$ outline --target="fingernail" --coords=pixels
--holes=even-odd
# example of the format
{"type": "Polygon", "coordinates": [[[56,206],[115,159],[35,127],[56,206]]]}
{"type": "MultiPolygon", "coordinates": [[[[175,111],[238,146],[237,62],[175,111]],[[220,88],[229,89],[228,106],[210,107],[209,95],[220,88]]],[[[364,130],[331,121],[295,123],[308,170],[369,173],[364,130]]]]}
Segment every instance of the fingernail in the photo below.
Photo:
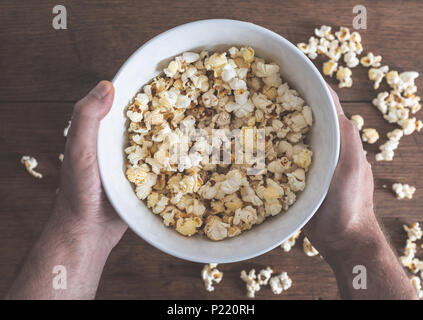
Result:
{"type": "Polygon", "coordinates": [[[112,86],[110,82],[106,81],[102,81],[98,83],[96,87],[92,89],[91,94],[92,94],[97,98],[100,100],[101,100],[109,93],[112,88],[112,86]]]}

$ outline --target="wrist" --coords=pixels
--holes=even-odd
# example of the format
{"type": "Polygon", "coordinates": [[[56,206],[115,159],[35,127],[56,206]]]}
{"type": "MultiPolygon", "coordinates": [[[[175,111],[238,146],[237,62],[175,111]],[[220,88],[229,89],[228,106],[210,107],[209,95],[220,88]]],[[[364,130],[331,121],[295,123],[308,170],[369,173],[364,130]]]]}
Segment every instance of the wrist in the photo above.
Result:
{"type": "Polygon", "coordinates": [[[320,212],[327,215],[313,217],[313,219],[303,228],[306,235],[311,241],[313,245],[323,256],[341,253],[354,247],[358,243],[372,243],[375,239],[375,235],[383,235],[374,213],[372,209],[363,209],[362,210],[350,212],[347,210],[324,212],[320,212]]]}
{"type": "Polygon", "coordinates": [[[75,245],[79,245],[89,251],[94,250],[98,251],[98,255],[103,255],[107,258],[115,243],[109,239],[108,234],[104,225],[91,221],[85,218],[86,214],[75,214],[71,209],[58,199],[52,213],[49,218],[44,229],[43,234],[47,233],[48,234],[61,239],[63,244],[72,243],[75,245]]]}
{"type": "Polygon", "coordinates": [[[93,242],[100,243],[102,247],[110,251],[120,240],[127,227],[123,222],[113,211],[110,216],[110,212],[107,212],[107,203],[99,205],[95,208],[80,206],[76,208],[70,204],[65,193],[60,192],[57,197],[52,213],[49,219],[52,224],[65,226],[67,231],[68,232],[80,238],[89,238],[93,242]]]}
{"type": "Polygon", "coordinates": [[[367,259],[377,258],[390,247],[381,229],[376,220],[375,222],[371,222],[355,231],[350,233],[342,239],[334,242],[329,246],[326,249],[322,254],[327,262],[331,265],[338,264],[344,264],[347,262],[353,262],[357,264],[363,263],[367,259]]]}

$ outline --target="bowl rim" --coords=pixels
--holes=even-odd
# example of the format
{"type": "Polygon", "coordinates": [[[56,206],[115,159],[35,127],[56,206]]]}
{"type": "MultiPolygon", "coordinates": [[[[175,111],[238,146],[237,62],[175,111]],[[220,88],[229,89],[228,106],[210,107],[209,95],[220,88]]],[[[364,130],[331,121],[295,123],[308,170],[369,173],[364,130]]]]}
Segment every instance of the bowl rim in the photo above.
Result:
{"type": "MultiPolygon", "coordinates": [[[[333,110],[330,114],[331,120],[334,124],[335,134],[334,138],[335,150],[331,157],[331,165],[326,179],[322,185],[322,191],[320,199],[316,203],[310,215],[298,224],[297,228],[287,237],[287,239],[304,226],[315,214],[326,197],[328,191],[338,162],[340,149],[340,133],[337,113],[332,96],[330,93],[328,86],[322,75],[308,57],[301,52],[296,46],[282,36],[275,32],[253,23],[239,20],[227,19],[204,19],[190,22],[176,26],[161,33],[148,40],[132,53],[121,66],[112,80],[113,86],[118,81],[127,65],[136,57],[138,53],[148,46],[151,42],[159,40],[175,30],[181,30],[202,24],[229,23],[237,24],[241,26],[251,27],[266,33],[276,41],[280,41],[298,53],[301,58],[306,64],[311,72],[322,82],[323,93],[329,102],[329,108],[333,110]]],[[[105,170],[99,156],[97,160],[101,180],[105,193],[111,205],[118,215],[128,226],[132,231],[149,244],[167,254],[185,260],[200,263],[211,263],[199,257],[193,256],[176,251],[170,250],[159,242],[152,241],[139,232],[129,224],[124,215],[118,210],[118,206],[109,195],[111,191],[105,182],[105,170]]],[[[283,243],[286,239],[276,240],[272,245],[266,247],[261,250],[234,259],[230,258],[224,258],[219,261],[212,261],[215,263],[230,263],[242,261],[257,257],[270,251],[283,243]]],[[[98,133],[97,142],[97,154],[99,154],[100,146],[100,137],[102,136],[98,133]]],[[[99,129],[100,133],[102,120],[99,129]]]]}

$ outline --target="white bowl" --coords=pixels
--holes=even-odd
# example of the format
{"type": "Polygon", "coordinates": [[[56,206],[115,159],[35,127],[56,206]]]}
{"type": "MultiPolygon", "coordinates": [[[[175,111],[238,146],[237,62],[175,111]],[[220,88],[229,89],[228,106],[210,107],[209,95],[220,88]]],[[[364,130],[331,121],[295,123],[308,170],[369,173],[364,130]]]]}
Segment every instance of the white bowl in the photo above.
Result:
{"type": "Polygon", "coordinates": [[[98,137],[98,160],[103,186],[113,207],[132,230],[149,243],[167,253],[180,258],[200,263],[228,263],[248,259],[262,254],[274,248],[290,237],[293,233],[304,226],[317,210],[325,197],[337,162],[339,150],[339,131],[336,111],[325,81],[309,59],[292,44],[281,36],[262,27],[246,22],[219,19],[198,21],[176,27],[153,38],[138,49],[125,63],[114,78],[115,96],[112,108],[108,115],[102,120],[98,137]],[[296,89],[311,107],[314,115],[314,125],[310,131],[308,141],[314,154],[312,165],[308,173],[306,189],[298,196],[298,200],[287,212],[271,218],[236,237],[214,242],[205,237],[197,236],[190,238],[182,236],[173,229],[164,226],[161,218],[155,215],[137,198],[131,185],[125,175],[125,160],[124,149],[127,144],[125,108],[141,87],[162,71],[173,57],[187,51],[214,50],[226,50],[231,46],[251,46],[258,56],[274,61],[280,65],[282,78],[296,89]]]}

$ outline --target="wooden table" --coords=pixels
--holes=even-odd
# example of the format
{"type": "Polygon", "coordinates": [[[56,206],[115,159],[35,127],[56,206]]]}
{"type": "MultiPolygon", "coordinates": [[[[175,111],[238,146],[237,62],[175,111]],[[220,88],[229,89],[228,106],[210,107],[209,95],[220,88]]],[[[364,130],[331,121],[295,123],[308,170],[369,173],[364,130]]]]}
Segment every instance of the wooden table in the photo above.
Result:
{"type": "MultiPolygon", "coordinates": [[[[68,30],[53,30],[52,23],[54,1],[17,1],[6,0],[0,2],[0,115],[0,296],[5,293],[20,262],[39,233],[51,209],[59,179],[60,162],[57,155],[63,151],[65,142],[62,131],[70,117],[73,104],[101,79],[111,79],[130,54],[144,42],[167,29],[190,21],[212,18],[225,18],[249,21],[273,30],[294,43],[305,41],[312,35],[314,27],[324,25],[351,27],[353,18],[352,8],[358,1],[252,1],[157,0],[141,1],[107,0],[77,1],[63,0],[68,12],[68,30]],[[19,161],[23,153],[35,156],[39,161],[39,170],[45,175],[41,181],[28,175],[19,161]]],[[[245,287],[239,276],[240,270],[272,266],[279,271],[287,271],[293,279],[293,287],[281,296],[274,296],[268,288],[263,288],[256,298],[277,299],[333,299],[338,297],[336,282],[327,264],[318,257],[308,257],[303,253],[301,244],[286,254],[279,248],[255,259],[221,266],[225,278],[213,293],[207,293],[200,278],[202,265],[181,260],[167,255],[147,244],[129,230],[111,255],[105,268],[98,293],[99,299],[245,299],[245,287]]],[[[402,250],[405,239],[402,224],[421,220],[423,182],[421,178],[423,161],[423,138],[421,133],[403,138],[393,162],[375,163],[374,156],[378,145],[365,145],[375,175],[375,210],[397,250],[402,250]],[[412,201],[397,201],[389,188],[393,182],[410,183],[418,188],[412,201]]],[[[360,1],[367,7],[367,30],[361,30],[365,50],[383,55],[383,63],[398,71],[415,70],[423,73],[423,44],[421,40],[423,13],[423,4],[419,1],[360,1]]],[[[376,95],[363,67],[357,67],[353,72],[354,88],[336,89],[347,114],[362,114],[368,127],[376,127],[382,135],[395,127],[386,123],[370,102],[376,95]]],[[[423,87],[423,77],[417,79],[417,85],[423,87]]]]}

